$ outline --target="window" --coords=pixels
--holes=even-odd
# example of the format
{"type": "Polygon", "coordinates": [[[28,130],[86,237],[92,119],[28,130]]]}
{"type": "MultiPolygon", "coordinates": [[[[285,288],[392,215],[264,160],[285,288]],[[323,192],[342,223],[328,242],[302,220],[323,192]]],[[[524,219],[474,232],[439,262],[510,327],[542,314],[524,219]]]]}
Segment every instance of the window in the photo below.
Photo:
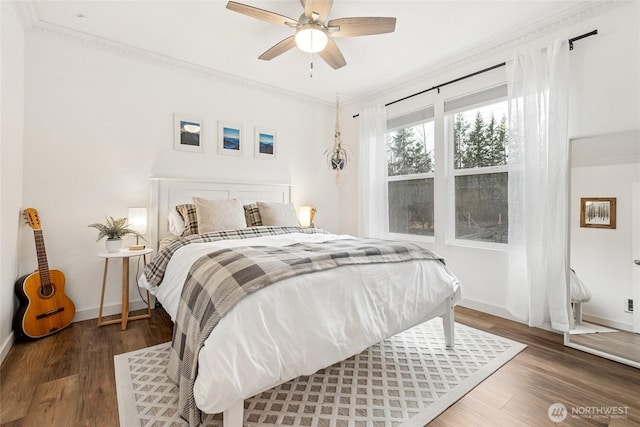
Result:
{"type": "Polygon", "coordinates": [[[508,222],[507,123],[507,102],[504,98],[506,87],[500,86],[470,96],[445,102],[445,111],[449,128],[448,137],[453,169],[454,226],[454,234],[456,239],[501,243],[508,243],[508,222]]]}
{"type": "Polygon", "coordinates": [[[433,106],[388,121],[388,131],[386,139],[387,166],[388,206],[388,224],[390,233],[434,236],[434,135],[433,106]]]}

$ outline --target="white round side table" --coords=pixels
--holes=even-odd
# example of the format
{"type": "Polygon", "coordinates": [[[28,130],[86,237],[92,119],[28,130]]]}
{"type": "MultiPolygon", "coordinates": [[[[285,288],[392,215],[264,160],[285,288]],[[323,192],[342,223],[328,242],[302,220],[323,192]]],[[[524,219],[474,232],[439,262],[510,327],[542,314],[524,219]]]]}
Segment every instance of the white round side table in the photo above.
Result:
{"type": "Polygon", "coordinates": [[[129,317],[129,260],[136,257],[143,256],[144,263],[146,266],[146,255],[154,250],[150,248],[146,248],[139,250],[131,250],[125,249],[118,252],[106,252],[98,253],[97,256],[105,259],[102,287],[98,321],[98,326],[103,326],[117,323],[121,323],[121,330],[126,330],[128,321],[150,318],[151,314],[150,296],[147,290],[147,314],[129,317]],[[120,319],[106,321],[102,321],[103,308],[105,288],[106,284],[109,260],[115,258],[122,259],[122,310],[120,319]]]}

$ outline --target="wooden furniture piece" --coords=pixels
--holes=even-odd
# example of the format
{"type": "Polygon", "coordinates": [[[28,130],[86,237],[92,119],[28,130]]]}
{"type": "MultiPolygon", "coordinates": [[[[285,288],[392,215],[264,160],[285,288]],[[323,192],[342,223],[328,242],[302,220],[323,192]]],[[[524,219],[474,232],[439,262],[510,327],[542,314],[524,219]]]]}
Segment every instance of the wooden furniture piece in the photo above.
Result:
{"type": "Polygon", "coordinates": [[[119,252],[107,252],[99,253],[98,256],[105,259],[102,287],[98,321],[98,326],[103,326],[117,323],[121,323],[121,330],[126,330],[128,321],[150,318],[151,314],[150,295],[147,290],[147,312],[146,314],[129,317],[129,260],[136,257],[143,256],[144,263],[146,266],[146,255],[154,250],[150,248],[139,250],[123,250],[119,252]],[[122,259],[122,310],[120,319],[106,321],[102,321],[104,297],[108,268],[109,260],[113,258],[118,258],[122,259]]]}

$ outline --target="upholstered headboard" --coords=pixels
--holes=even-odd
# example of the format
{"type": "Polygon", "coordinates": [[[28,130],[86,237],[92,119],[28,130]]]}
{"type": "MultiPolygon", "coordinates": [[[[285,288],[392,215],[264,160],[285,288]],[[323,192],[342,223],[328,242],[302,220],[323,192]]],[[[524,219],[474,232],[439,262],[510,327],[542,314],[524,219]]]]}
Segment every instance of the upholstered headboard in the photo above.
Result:
{"type": "Polygon", "coordinates": [[[157,250],[158,242],[169,235],[168,216],[170,212],[177,204],[191,203],[194,196],[209,199],[241,199],[244,205],[258,201],[290,203],[292,199],[292,192],[293,186],[289,184],[278,184],[225,182],[201,180],[161,178],[150,178],[150,200],[148,245],[157,250]]]}

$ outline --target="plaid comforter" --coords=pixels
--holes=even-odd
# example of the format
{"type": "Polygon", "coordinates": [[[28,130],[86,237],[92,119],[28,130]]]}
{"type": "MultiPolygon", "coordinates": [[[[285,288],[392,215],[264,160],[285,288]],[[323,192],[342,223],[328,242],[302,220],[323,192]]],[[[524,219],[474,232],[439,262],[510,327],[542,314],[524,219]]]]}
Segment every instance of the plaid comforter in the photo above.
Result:
{"type": "Polygon", "coordinates": [[[324,230],[312,228],[291,227],[265,226],[229,230],[192,235],[178,238],[158,252],[152,261],[146,265],[144,272],[148,284],[153,287],[160,285],[164,276],[168,262],[176,251],[181,248],[192,243],[203,243],[223,240],[252,238],[264,236],[277,235],[292,233],[300,233],[311,234],[320,233],[327,234],[324,230]]]}
{"type": "Polygon", "coordinates": [[[413,244],[371,239],[349,239],[317,243],[301,243],[283,247],[245,247],[221,249],[199,258],[193,265],[187,277],[179,305],[167,374],[179,386],[179,408],[182,416],[191,426],[198,425],[201,420],[201,414],[195,404],[193,390],[197,369],[198,354],[209,334],[223,316],[227,313],[244,297],[281,280],[297,275],[330,269],[345,265],[408,261],[413,260],[443,260],[428,250],[413,244]]]}

